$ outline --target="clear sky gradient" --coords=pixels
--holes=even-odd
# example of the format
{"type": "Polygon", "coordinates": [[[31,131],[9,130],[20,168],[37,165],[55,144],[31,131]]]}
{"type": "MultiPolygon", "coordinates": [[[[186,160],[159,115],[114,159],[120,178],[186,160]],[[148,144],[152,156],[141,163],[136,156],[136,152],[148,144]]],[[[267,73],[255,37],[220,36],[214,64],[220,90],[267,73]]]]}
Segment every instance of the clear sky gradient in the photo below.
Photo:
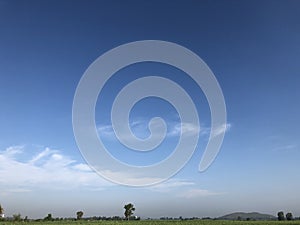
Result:
{"type": "MultiPolygon", "coordinates": [[[[190,217],[217,216],[236,211],[258,211],[275,215],[279,210],[290,211],[296,216],[300,216],[300,163],[300,130],[300,90],[300,22],[300,1],[118,1],[33,1],[16,1],[0,0],[0,202],[7,216],[17,213],[33,218],[44,217],[50,212],[55,217],[75,216],[75,211],[82,210],[85,216],[122,216],[124,203],[131,202],[136,206],[136,215],[143,217],[179,216],[190,217]],[[132,129],[138,137],[145,138],[149,133],[146,126],[150,118],[157,116],[164,118],[168,126],[167,140],[157,149],[145,154],[131,151],[123,147],[116,139],[112,131],[110,121],[110,108],[117,93],[122,87],[135,79],[148,75],[160,75],[173,80],[186,89],[194,101],[199,112],[201,127],[200,140],[195,153],[186,166],[171,179],[158,185],[144,188],[134,188],[117,185],[103,179],[90,169],[80,154],[72,131],[72,104],[75,91],[81,77],[90,64],[103,53],[122,44],[140,40],[162,40],[177,43],[193,51],[203,59],[215,74],[223,91],[227,107],[228,127],[220,153],[209,169],[202,173],[198,173],[198,165],[206,145],[210,126],[210,113],[206,99],[201,90],[182,72],[173,67],[154,63],[132,65],[118,72],[106,85],[96,107],[96,119],[99,135],[115,157],[125,162],[137,165],[145,165],[160,161],[170,154],[178,139],[178,115],[173,107],[166,102],[155,98],[150,98],[140,102],[133,108],[130,118],[132,129]]],[[[188,128],[193,133],[194,126],[188,128]]]]}

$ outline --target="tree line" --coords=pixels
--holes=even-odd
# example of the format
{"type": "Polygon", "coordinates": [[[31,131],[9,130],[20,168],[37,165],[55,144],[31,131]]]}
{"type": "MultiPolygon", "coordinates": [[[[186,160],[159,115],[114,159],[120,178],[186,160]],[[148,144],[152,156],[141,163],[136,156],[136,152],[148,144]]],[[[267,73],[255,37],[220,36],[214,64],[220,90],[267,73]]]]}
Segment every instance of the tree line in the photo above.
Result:
{"type": "MultiPolygon", "coordinates": [[[[130,220],[140,220],[140,217],[135,217],[133,216],[135,209],[134,205],[131,203],[127,203],[129,204],[124,205],[124,217],[115,216],[111,217],[100,216],[98,217],[95,216],[91,217],[87,217],[83,218],[84,212],[80,210],[76,212],[76,217],[74,218],[53,218],[52,214],[50,213],[45,217],[42,219],[37,219],[34,221],[51,221],[70,220],[83,220],[81,219],[88,220],[125,220],[123,219],[130,220]]],[[[20,213],[16,214],[13,214],[12,218],[5,218],[4,214],[4,210],[0,203],[0,220],[11,220],[16,222],[21,221],[28,222],[29,220],[27,216],[23,218],[22,217],[20,213]]]]}
{"type": "MultiPolygon", "coordinates": [[[[104,217],[106,216],[100,217],[87,217],[83,219],[88,220],[122,220],[125,218],[126,220],[135,219],[133,220],[137,220],[141,219],[139,217],[135,217],[133,216],[135,209],[134,205],[131,203],[127,203],[129,204],[124,205],[124,218],[117,216],[109,217],[104,217]]],[[[69,220],[82,220],[83,218],[84,212],[82,211],[77,211],[76,214],[76,218],[53,218],[51,213],[50,213],[43,219],[37,219],[37,221],[48,221],[69,220]]],[[[278,221],[282,221],[286,220],[289,221],[294,220],[294,218],[291,212],[289,212],[285,214],[282,210],[277,213],[277,217],[278,221]]],[[[11,219],[10,217],[10,220],[15,221],[25,221],[25,222],[29,221],[28,217],[22,218],[20,213],[16,214],[15,213],[11,219]]],[[[0,203],[0,220],[6,220],[9,218],[5,218],[4,213],[4,208],[3,208],[0,203]]],[[[166,219],[164,217],[160,219],[166,219]]],[[[299,218],[296,219],[300,219],[300,216],[299,218]]]]}

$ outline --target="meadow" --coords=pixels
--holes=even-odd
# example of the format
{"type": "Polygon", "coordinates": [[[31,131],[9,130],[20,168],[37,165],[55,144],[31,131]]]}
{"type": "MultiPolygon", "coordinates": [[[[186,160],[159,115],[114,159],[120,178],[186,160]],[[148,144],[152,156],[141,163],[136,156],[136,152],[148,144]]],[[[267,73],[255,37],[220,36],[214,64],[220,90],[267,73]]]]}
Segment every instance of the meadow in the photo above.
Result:
{"type": "Polygon", "coordinates": [[[45,221],[39,222],[34,221],[28,222],[16,222],[0,221],[0,225],[11,225],[22,224],[45,225],[100,225],[300,225],[300,220],[296,221],[234,221],[212,220],[201,220],[173,221],[150,220],[144,221],[87,221],[81,220],[83,221],[59,221],[43,222],[45,221]]]}

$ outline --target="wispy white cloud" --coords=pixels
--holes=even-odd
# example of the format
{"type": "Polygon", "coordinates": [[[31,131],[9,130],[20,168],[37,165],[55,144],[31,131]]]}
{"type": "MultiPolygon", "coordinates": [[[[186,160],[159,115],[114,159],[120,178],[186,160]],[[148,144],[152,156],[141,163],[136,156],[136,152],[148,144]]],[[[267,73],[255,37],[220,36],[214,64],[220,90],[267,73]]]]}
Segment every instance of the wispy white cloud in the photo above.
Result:
{"type": "MultiPolygon", "coordinates": [[[[77,189],[83,191],[101,191],[106,189],[114,184],[100,177],[85,163],[78,162],[57,150],[46,148],[31,157],[29,160],[23,161],[14,157],[22,155],[25,151],[23,146],[10,147],[3,151],[0,151],[0,196],[7,196],[11,194],[33,192],[37,189],[56,190],[62,190],[77,189]]],[[[161,193],[171,194],[178,198],[193,198],[217,195],[222,194],[202,189],[198,189],[195,183],[187,180],[173,178],[164,182],[151,186],[145,187],[144,190],[161,193]]],[[[118,171],[102,170],[102,173],[117,180],[136,184],[153,183],[157,182],[161,178],[157,177],[150,177],[142,176],[137,173],[130,174],[125,171],[118,171]]]]}
{"type": "Polygon", "coordinates": [[[275,148],[274,147],[274,151],[288,151],[297,149],[299,147],[295,144],[288,144],[286,145],[279,146],[275,148]]]}
{"type": "Polygon", "coordinates": [[[79,171],[90,172],[93,170],[86,164],[81,163],[77,164],[71,167],[74,169],[79,171]]]}
{"type": "MultiPolygon", "coordinates": [[[[224,124],[211,131],[211,128],[210,127],[202,126],[200,127],[195,124],[191,123],[183,123],[171,121],[167,122],[169,126],[168,128],[167,137],[179,137],[181,133],[187,135],[191,136],[198,135],[198,132],[200,136],[209,135],[212,131],[212,138],[213,138],[223,133],[227,132],[232,128],[232,124],[230,123],[224,124]]],[[[129,125],[134,133],[134,134],[138,135],[142,137],[146,137],[149,135],[148,126],[148,122],[150,122],[143,119],[137,119],[139,120],[132,121],[129,125]]],[[[115,134],[112,126],[110,125],[104,124],[106,125],[99,125],[98,127],[98,131],[101,137],[103,137],[109,139],[115,137],[115,134]]],[[[125,139],[130,135],[127,134],[122,134],[122,138],[125,139]]],[[[155,137],[155,134],[151,134],[154,135],[155,137]]]]}
{"type": "Polygon", "coordinates": [[[174,189],[180,189],[193,186],[196,184],[193,182],[188,181],[179,179],[171,178],[173,179],[170,179],[161,183],[148,187],[146,188],[152,191],[159,192],[167,192],[174,191],[174,189]]]}
{"type": "MultiPolygon", "coordinates": [[[[147,138],[150,134],[149,130],[148,129],[148,121],[142,119],[138,119],[133,121],[129,124],[129,125],[133,133],[134,134],[138,136],[140,138],[147,138]]],[[[97,127],[100,137],[103,137],[109,140],[113,139],[115,136],[115,132],[112,125],[110,124],[102,124],[97,127]]],[[[119,131],[119,136],[120,134],[122,139],[127,139],[131,137],[131,134],[127,133],[120,133],[119,131]]],[[[159,124],[154,124],[156,123],[152,121],[152,126],[154,127],[159,124]]],[[[155,138],[156,133],[152,134],[155,138]]]]}
{"type": "Polygon", "coordinates": [[[212,137],[214,137],[218,136],[223,133],[227,132],[231,129],[232,125],[229,123],[225,123],[227,124],[223,124],[216,128],[217,129],[212,130],[212,137]]]}
{"type": "Polygon", "coordinates": [[[168,133],[168,136],[178,136],[182,133],[183,134],[191,135],[189,136],[197,135],[199,131],[199,126],[196,125],[191,123],[173,123],[173,125],[171,129],[168,133]]]}
{"type": "Polygon", "coordinates": [[[114,133],[113,129],[111,125],[99,125],[97,128],[98,131],[101,137],[103,136],[105,138],[109,138],[113,137],[114,133]]]}
{"type": "Polygon", "coordinates": [[[12,146],[3,151],[0,151],[0,193],[23,192],[27,192],[36,188],[70,189],[70,187],[75,188],[91,188],[106,187],[112,185],[111,183],[98,176],[97,174],[90,169],[88,165],[76,161],[58,151],[47,148],[35,155],[29,160],[23,161],[15,157],[17,155],[19,156],[23,154],[24,150],[24,146],[12,146]]]}
{"type": "Polygon", "coordinates": [[[196,183],[190,181],[179,179],[172,178],[168,180],[159,184],[153,186],[147,187],[148,190],[156,192],[167,193],[171,193],[176,197],[189,199],[192,198],[198,198],[217,195],[221,195],[225,193],[220,193],[204,189],[200,189],[196,183]]]}
{"type": "Polygon", "coordinates": [[[46,149],[34,156],[29,162],[30,164],[34,164],[34,163],[42,161],[40,160],[44,158],[49,155],[54,153],[57,151],[54,151],[48,148],[46,148],[46,149]]]}
{"type": "Polygon", "coordinates": [[[118,181],[119,184],[123,184],[127,185],[130,184],[133,186],[142,186],[146,184],[156,183],[162,179],[158,176],[156,177],[152,177],[139,174],[137,170],[137,172],[133,171],[130,172],[126,171],[120,171],[104,170],[100,170],[99,168],[99,171],[101,171],[101,174],[108,178],[112,179],[112,182],[117,181],[118,181]]]}
{"type": "MultiPolygon", "coordinates": [[[[197,135],[199,131],[199,127],[197,125],[190,123],[184,123],[170,122],[168,131],[166,135],[170,137],[174,137],[178,136],[182,133],[189,135],[197,135]]],[[[130,126],[134,134],[138,135],[140,137],[145,138],[149,135],[150,135],[148,128],[148,121],[139,119],[141,120],[137,120],[130,123],[130,126]]],[[[113,138],[115,134],[112,125],[103,124],[98,126],[98,131],[101,137],[108,138],[108,139],[113,138]]],[[[126,138],[129,134],[122,134],[122,138],[126,138]]],[[[201,132],[207,132],[204,128],[201,132]]],[[[153,127],[156,124],[152,124],[153,127]]],[[[151,134],[154,135],[155,137],[155,134],[151,134]]]]}
{"type": "Polygon", "coordinates": [[[15,156],[22,153],[23,151],[24,146],[17,145],[19,146],[11,146],[5,149],[6,150],[2,152],[2,155],[7,158],[15,158],[15,156]]]}
{"type": "Polygon", "coordinates": [[[219,195],[223,194],[225,193],[221,193],[213,192],[208,190],[196,188],[192,189],[189,189],[184,191],[178,195],[178,197],[189,198],[194,198],[203,197],[219,195]]]}

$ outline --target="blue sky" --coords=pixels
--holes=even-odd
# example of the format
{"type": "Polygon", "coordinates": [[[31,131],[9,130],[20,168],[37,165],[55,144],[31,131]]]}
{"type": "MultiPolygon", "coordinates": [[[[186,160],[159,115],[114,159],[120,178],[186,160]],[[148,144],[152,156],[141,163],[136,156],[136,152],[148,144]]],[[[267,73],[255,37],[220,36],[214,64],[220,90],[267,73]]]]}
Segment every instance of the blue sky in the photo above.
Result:
{"type": "MultiPolygon", "coordinates": [[[[99,215],[122,215],[124,203],[133,202],[137,209],[135,214],[144,217],[177,216],[218,216],[235,211],[258,211],[275,215],[279,210],[289,211],[300,217],[299,172],[300,143],[299,139],[300,109],[299,102],[300,14],[298,1],[178,1],[170,2],[152,1],[42,1],[1,1],[0,7],[0,202],[8,216],[19,212],[24,216],[43,217],[52,212],[54,217],[75,216],[76,210],[83,210],[86,216],[99,215]],[[117,185],[103,179],[89,168],[80,153],[73,134],[72,121],[72,104],[76,88],[84,72],[93,61],[107,51],[122,44],[141,40],[162,40],[177,43],[193,51],[203,59],[214,73],[222,89],[226,103],[228,128],[220,153],[206,172],[198,173],[198,165],[208,140],[210,128],[210,111],[204,94],[184,73],[173,67],[154,63],[147,63],[132,65],[118,72],[109,80],[97,102],[95,118],[99,134],[113,156],[125,162],[137,165],[147,165],[164,159],[178,140],[178,115],[172,106],[166,102],[155,98],[150,98],[140,102],[133,108],[130,118],[133,131],[139,138],[145,138],[150,132],[145,128],[150,118],[160,116],[165,119],[168,127],[167,138],[159,148],[148,153],[139,153],[126,149],[116,140],[111,128],[109,119],[112,102],[120,89],[131,81],[146,75],[159,75],[171,79],[184,87],[195,103],[198,111],[201,127],[200,139],[195,153],[185,167],[168,181],[155,186],[136,188],[117,185]]],[[[193,133],[192,125],[187,128],[193,133]]]]}

